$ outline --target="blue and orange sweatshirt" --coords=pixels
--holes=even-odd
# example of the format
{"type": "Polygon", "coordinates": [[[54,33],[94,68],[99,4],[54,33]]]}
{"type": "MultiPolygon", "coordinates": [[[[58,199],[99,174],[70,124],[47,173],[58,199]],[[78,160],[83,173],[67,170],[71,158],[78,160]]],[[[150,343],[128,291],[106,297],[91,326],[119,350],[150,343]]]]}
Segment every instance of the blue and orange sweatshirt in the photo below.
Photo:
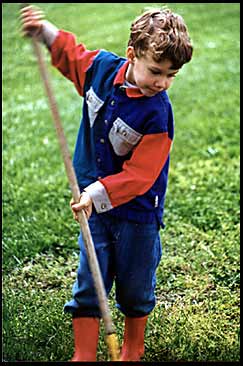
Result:
{"type": "Polygon", "coordinates": [[[139,89],[125,85],[125,75],[128,64],[127,59],[103,50],[88,51],[83,44],[77,44],[73,34],[60,30],[50,48],[52,63],[64,76],[73,82],[78,92],[83,98],[83,111],[74,154],[73,163],[80,189],[87,191],[90,195],[97,213],[101,214],[106,212],[114,216],[140,223],[151,223],[156,222],[163,227],[163,220],[164,203],[167,185],[170,153],[174,132],[173,112],[169,98],[165,90],[151,97],[144,96],[139,89]]]}

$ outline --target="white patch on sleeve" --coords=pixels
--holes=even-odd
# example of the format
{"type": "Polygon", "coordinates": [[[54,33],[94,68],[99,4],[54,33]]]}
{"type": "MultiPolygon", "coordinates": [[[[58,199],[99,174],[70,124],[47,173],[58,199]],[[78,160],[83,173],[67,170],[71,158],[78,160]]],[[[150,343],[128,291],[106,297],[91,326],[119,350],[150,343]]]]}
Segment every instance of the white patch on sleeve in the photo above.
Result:
{"type": "Polygon", "coordinates": [[[97,181],[96,182],[91,184],[85,188],[85,190],[90,196],[96,209],[97,213],[102,213],[112,209],[113,208],[106,190],[104,186],[101,182],[97,181]]]}

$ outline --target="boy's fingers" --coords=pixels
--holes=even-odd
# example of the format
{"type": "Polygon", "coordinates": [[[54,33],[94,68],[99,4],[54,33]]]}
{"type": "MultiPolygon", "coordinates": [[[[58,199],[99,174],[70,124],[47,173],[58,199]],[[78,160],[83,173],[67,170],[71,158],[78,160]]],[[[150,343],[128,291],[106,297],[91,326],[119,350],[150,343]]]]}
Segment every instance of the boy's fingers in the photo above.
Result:
{"type": "Polygon", "coordinates": [[[86,208],[87,206],[87,204],[83,203],[77,203],[72,205],[72,210],[76,211],[76,212],[86,208]]]}
{"type": "Polygon", "coordinates": [[[38,16],[44,16],[45,13],[43,13],[45,12],[39,9],[37,10],[28,10],[22,9],[20,12],[20,17],[33,16],[37,15],[38,16]]]}
{"type": "Polygon", "coordinates": [[[20,19],[24,25],[25,24],[31,22],[39,22],[44,19],[42,18],[44,17],[37,15],[33,15],[35,16],[30,15],[32,16],[21,17],[20,19]]]}
{"type": "Polygon", "coordinates": [[[32,28],[37,28],[41,27],[41,22],[36,23],[38,22],[31,20],[29,21],[24,23],[22,27],[23,31],[24,30],[32,28]]]}
{"type": "Polygon", "coordinates": [[[42,26],[42,21],[44,18],[44,12],[38,8],[32,6],[28,6],[23,8],[20,10],[20,16],[19,18],[22,24],[22,31],[24,36],[27,36],[32,35],[39,32],[42,26]]]}
{"type": "Polygon", "coordinates": [[[44,13],[45,12],[37,10],[39,11],[29,11],[21,12],[20,16],[20,20],[25,21],[29,18],[32,19],[42,19],[46,16],[45,15],[44,13]]]}
{"type": "Polygon", "coordinates": [[[20,13],[33,12],[43,12],[43,10],[36,6],[30,5],[23,7],[20,9],[20,13]]]}
{"type": "Polygon", "coordinates": [[[29,25],[27,24],[32,23],[36,24],[41,23],[41,22],[43,19],[43,17],[37,14],[33,15],[28,15],[24,17],[20,17],[20,19],[23,25],[29,25]]]}
{"type": "MultiPolygon", "coordinates": [[[[85,208],[83,209],[85,213],[87,219],[89,219],[90,215],[91,217],[92,209],[88,208],[85,208]]],[[[77,213],[73,211],[73,218],[77,221],[79,222],[78,215],[77,213]]],[[[78,210],[77,212],[79,212],[78,210]]]]}
{"type": "Polygon", "coordinates": [[[70,206],[72,210],[73,206],[73,205],[78,204],[74,201],[73,197],[70,201],[70,206]]]}
{"type": "Polygon", "coordinates": [[[26,5],[28,6],[24,6],[20,9],[21,13],[22,11],[26,11],[30,9],[37,8],[32,5],[26,5]]]}
{"type": "Polygon", "coordinates": [[[76,221],[80,221],[78,219],[78,212],[82,210],[83,209],[88,220],[92,213],[92,201],[88,193],[87,192],[83,192],[80,197],[80,202],[75,202],[73,198],[70,201],[70,206],[72,210],[73,216],[73,217],[76,221]]]}
{"type": "Polygon", "coordinates": [[[90,216],[91,216],[92,212],[92,206],[89,206],[86,210],[85,208],[85,213],[88,220],[90,216]]]}

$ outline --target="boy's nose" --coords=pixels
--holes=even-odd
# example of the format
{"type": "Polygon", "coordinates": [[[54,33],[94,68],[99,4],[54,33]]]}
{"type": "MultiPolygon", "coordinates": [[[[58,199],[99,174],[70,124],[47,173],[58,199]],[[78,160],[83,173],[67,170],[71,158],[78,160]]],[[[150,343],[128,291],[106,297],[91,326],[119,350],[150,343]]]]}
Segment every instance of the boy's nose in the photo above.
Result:
{"type": "Polygon", "coordinates": [[[166,78],[161,78],[155,82],[155,87],[160,90],[165,89],[166,89],[167,85],[166,78]]]}

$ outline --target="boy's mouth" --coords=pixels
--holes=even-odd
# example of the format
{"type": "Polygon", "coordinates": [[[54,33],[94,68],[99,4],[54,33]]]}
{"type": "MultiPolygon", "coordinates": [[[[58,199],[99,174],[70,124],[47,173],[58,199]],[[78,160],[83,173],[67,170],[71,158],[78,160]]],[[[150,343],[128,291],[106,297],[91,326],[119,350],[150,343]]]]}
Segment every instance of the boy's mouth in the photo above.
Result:
{"type": "Polygon", "coordinates": [[[158,93],[164,90],[162,89],[155,89],[147,87],[149,88],[147,89],[153,93],[158,93]]]}
{"type": "Polygon", "coordinates": [[[146,96],[152,96],[160,92],[162,90],[157,90],[157,89],[155,90],[151,88],[147,87],[142,88],[140,89],[142,93],[146,96]]]}

